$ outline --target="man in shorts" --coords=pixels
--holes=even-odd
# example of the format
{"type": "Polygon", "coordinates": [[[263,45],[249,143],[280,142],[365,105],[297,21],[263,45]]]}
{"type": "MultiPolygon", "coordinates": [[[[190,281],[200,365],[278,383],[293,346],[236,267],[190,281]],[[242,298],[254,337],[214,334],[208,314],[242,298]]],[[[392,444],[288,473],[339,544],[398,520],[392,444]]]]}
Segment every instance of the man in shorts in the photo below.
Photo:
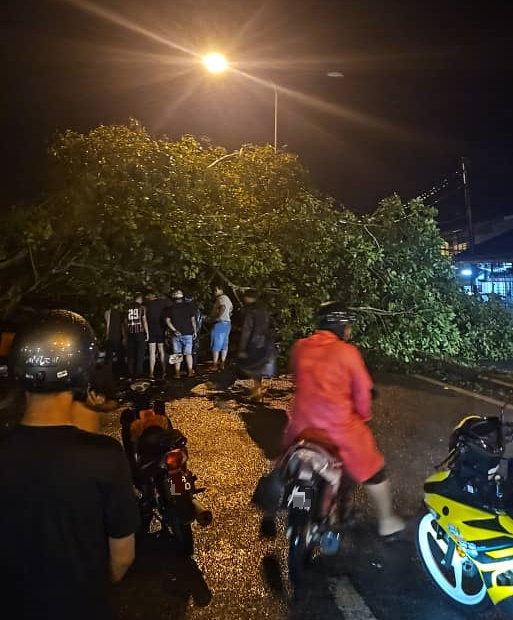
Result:
{"type": "Polygon", "coordinates": [[[229,337],[231,329],[231,317],[233,309],[233,305],[230,299],[224,292],[222,287],[218,286],[214,288],[215,301],[211,313],[211,317],[214,323],[212,328],[211,335],[212,367],[213,370],[223,370],[228,352],[229,342],[229,337]]]}
{"type": "MultiPolygon", "coordinates": [[[[186,360],[188,375],[190,377],[194,376],[192,348],[193,350],[193,339],[196,338],[197,329],[194,304],[185,303],[182,290],[175,290],[172,295],[173,304],[165,311],[165,319],[166,323],[173,335],[173,353],[184,355],[186,360]]],[[[174,363],[175,369],[175,379],[181,379],[181,361],[174,363]]]]}
{"type": "Polygon", "coordinates": [[[157,349],[162,371],[162,379],[166,379],[166,365],[164,344],[165,324],[163,317],[165,309],[169,306],[169,300],[158,296],[152,291],[148,293],[146,301],[146,315],[148,327],[149,359],[149,375],[153,380],[156,361],[156,357],[157,349]]]}

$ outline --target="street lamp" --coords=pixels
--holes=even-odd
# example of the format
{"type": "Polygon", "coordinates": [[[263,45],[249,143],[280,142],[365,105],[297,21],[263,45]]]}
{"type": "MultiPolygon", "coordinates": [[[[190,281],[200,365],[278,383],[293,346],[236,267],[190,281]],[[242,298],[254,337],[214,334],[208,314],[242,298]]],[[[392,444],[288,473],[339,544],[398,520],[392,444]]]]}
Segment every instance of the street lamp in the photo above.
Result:
{"type": "Polygon", "coordinates": [[[226,59],[222,54],[216,53],[210,53],[205,55],[202,60],[205,67],[210,73],[216,74],[221,73],[228,69],[228,63],[226,59]]]}
{"type": "MultiPolygon", "coordinates": [[[[229,64],[224,55],[217,53],[210,53],[202,57],[203,64],[207,71],[214,74],[218,74],[222,73],[230,68],[229,64]]],[[[274,152],[277,153],[278,129],[278,88],[274,82],[264,82],[265,85],[270,85],[272,87],[274,94],[274,152]]],[[[331,78],[344,78],[343,74],[337,71],[331,71],[325,74],[331,78]]],[[[246,74],[246,77],[253,77],[246,74]]]]}

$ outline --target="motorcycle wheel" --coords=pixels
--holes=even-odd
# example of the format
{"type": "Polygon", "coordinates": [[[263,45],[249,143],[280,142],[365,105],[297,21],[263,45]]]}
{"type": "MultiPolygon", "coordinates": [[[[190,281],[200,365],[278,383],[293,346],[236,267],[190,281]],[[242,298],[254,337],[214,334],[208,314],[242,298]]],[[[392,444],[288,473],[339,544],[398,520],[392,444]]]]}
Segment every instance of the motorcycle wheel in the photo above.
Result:
{"type": "Polygon", "coordinates": [[[185,557],[193,556],[194,548],[194,542],[193,538],[192,527],[190,523],[185,523],[176,515],[171,515],[168,519],[168,525],[172,531],[177,553],[185,557]]]}
{"type": "Polygon", "coordinates": [[[477,568],[470,558],[460,556],[455,549],[450,566],[446,567],[442,565],[442,560],[447,552],[448,544],[445,536],[438,538],[437,533],[437,522],[430,512],[419,517],[416,528],[416,543],[418,552],[425,570],[429,574],[438,590],[446,596],[452,604],[461,610],[470,610],[476,611],[485,609],[491,606],[491,602],[487,595],[487,589],[477,568]]]}
{"type": "Polygon", "coordinates": [[[311,558],[311,552],[307,540],[308,526],[293,526],[290,537],[289,546],[288,559],[289,579],[292,584],[296,587],[300,586],[304,581],[306,570],[311,558]]]}

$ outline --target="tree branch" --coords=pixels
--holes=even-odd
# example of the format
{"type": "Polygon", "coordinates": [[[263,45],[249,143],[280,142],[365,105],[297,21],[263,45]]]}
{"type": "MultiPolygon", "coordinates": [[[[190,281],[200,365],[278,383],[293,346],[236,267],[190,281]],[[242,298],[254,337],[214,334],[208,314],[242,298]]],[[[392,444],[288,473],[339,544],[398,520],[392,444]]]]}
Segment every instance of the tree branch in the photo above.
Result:
{"type": "Polygon", "coordinates": [[[364,223],[363,227],[365,231],[369,234],[374,241],[379,251],[380,250],[381,252],[382,249],[377,239],[373,233],[369,230],[367,225],[365,224],[364,223]]]}
{"type": "Polygon", "coordinates": [[[27,257],[28,253],[27,249],[22,249],[16,254],[10,258],[0,261],[0,270],[6,269],[17,263],[22,261],[23,259],[27,257]]]}
{"type": "Polygon", "coordinates": [[[210,168],[223,161],[229,158],[236,156],[241,156],[243,151],[243,146],[239,151],[235,151],[231,153],[225,155],[215,160],[208,165],[207,168],[210,168]]]}
{"type": "Polygon", "coordinates": [[[416,314],[420,311],[417,309],[401,311],[389,311],[377,308],[369,307],[350,307],[349,310],[360,312],[364,312],[378,316],[393,316],[411,314],[416,314]]]}
{"type": "Polygon", "coordinates": [[[30,260],[34,277],[34,282],[36,285],[39,281],[39,277],[37,269],[35,263],[32,250],[31,244],[29,242],[27,243],[29,254],[30,260]]]}

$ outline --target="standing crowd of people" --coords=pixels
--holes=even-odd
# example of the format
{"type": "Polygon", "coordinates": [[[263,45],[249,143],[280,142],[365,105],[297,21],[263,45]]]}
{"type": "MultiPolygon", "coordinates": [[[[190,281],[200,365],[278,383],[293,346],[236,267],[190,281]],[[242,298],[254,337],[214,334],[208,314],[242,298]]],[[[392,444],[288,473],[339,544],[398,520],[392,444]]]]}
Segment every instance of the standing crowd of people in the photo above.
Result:
{"type": "MultiPolygon", "coordinates": [[[[166,348],[166,330],[169,330],[173,354],[184,356],[189,377],[194,375],[193,349],[202,321],[202,316],[197,306],[192,298],[186,298],[181,290],[175,289],[169,298],[150,290],[145,297],[142,293],[136,293],[133,298],[124,306],[117,304],[105,312],[105,333],[106,361],[112,368],[114,375],[120,378],[126,376],[130,379],[142,378],[145,374],[154,379],[157,362],[160,363],[160,377],[166,380],[168,365],[168,352],[166,348]],[[147,355],[148,359],[147,373],[145,373],[147,355]]],[[[174,364],[176,379],[181,376],[181,361],[174,364]]]]}
{"type": "MultiPolygon", "coordinates": [[[[105,333],[106,361],[117,378],[127,377],[131,380],[145,376],[154,379],[158,362],[160,365],[160,378],[167,379],[170,359],[174,378],[181,379],[184,360],[187,377],[193,377],[199,349],[199,332],[205,318],[193,299],[185,296],[182,290],[176,288],[169,297],[161,296],[152,290],[145,295],[137,292],[125,307],[118,303],[105,312],[105,333]]],[[[247,289],[242,295],[243,305],[241,319],[241,330],[236,354],[237,370],[243,377],[251,378],[253,382],[250,398],[258,400],[262,394],[262,378],[273,374],[275,366],[275,345],[270,312],[267,306],[259,297],[256,291],[247,289]]],[[[211,322],[210,337],[211,367],[212,371],[223,371],[226,365],[232,331],[233,302],[220,285],[213,289],[214,301],[208,318],[211,322]]]]}

